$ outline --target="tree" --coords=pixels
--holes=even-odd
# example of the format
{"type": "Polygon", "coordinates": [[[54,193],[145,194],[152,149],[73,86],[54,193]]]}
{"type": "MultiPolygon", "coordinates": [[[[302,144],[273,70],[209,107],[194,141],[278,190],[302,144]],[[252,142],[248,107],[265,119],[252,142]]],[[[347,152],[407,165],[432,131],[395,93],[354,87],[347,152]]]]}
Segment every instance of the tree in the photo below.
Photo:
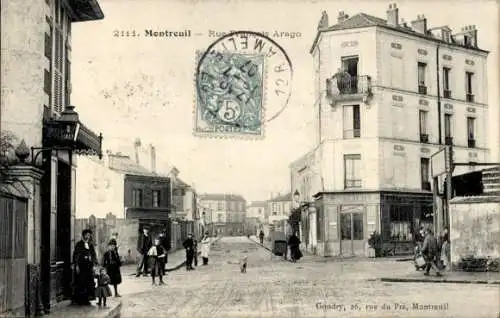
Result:
{"type": "Polygon", "coordinates": [[[0,131],[0,183],[4,182],[8,179],[7,172],[9,166],[13,163],[14,157],[14,153],[16,138],[11,132],[7,131],[0,131]]]}

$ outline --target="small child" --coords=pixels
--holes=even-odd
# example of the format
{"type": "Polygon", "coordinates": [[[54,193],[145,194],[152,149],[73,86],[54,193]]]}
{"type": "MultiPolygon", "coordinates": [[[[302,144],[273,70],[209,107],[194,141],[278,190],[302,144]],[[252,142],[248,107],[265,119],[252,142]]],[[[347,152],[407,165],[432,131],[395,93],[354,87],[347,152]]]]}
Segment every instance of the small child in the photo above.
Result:
{"type": "Polygon", "coordinates": [[[244,256],[240,261],[240,269],[241,273],[246,273],[247,265],[247,256],[244,256]]]}
{"type": "Polygon", "coordinates": [[[109,285],[110,279],[106,272],[105,268],[100,268],[99,273],[97,277],[97,281],[96,296],[98,298],[98,302],[97,305],[99,306],[104,305],[102,306],[106,307],[106,303],[107,297],[113,296],[109,287],[109,285]]]}
{"type": "Polygon", "coordinates": [[[164,261],[165,259],[166,253],[163,247],[161,246],[159,238],[155,238],[153,245],[148,252],[148,255],[151,261],[151,269],[152,285],[156,285],[155,280],[156,276],[158,276],[160,281],[159,280],[159,285],[164,285],[163,278],[165,271],[165,265],[164,261]]]}

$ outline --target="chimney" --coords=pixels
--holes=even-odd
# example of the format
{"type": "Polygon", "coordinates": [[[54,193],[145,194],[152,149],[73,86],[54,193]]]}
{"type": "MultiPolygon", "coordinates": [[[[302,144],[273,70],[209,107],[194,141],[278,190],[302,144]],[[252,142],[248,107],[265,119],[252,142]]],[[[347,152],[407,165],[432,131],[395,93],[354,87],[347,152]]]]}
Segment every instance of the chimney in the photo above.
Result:
{"type": "Polygon", "coordinates": [[[153,173],[157,172],[156,171],[156,151],[155,147],[151,144],[149,145],[150,155],[150,171],[153,173]]]}
{"type": "Polygon", "coordinates": [[[140,157],[139,153],[141,145],[141,142],[139,138],[137,138],[134,143],[134,147],[135,157],[136,164],[140,164],[140,157]]]}
{"type": "Polygon", "coordinates": [[[344,21],[349,17],[348,15],[343,12],[345,11],[339,11],[339,13],[337,19],[338,23],[340,23],[344,21]]]}
{"type": "Polygon", "coordinates": [[[319,21],[317,29],[319,30],[323,29],[328,28],[329,20],[328,15],[326,11],[323,11],[322,14],[320,21],[319,21]]]}
{"type": "Polygon", "coordinates": [[[389,8],[387,11],[387,24],[393,26],[398,26],[399,22],[399,10],[394,2],[393,4],[389,4],[389,8]]]}
{"type": "Polygon", "coordinates": [[[427,20],[424,15],[418,15],[416,20],[412,21],[411,20],[411,25],[414,30],[419,33],[423,34],[427,34],[427,20]]]}

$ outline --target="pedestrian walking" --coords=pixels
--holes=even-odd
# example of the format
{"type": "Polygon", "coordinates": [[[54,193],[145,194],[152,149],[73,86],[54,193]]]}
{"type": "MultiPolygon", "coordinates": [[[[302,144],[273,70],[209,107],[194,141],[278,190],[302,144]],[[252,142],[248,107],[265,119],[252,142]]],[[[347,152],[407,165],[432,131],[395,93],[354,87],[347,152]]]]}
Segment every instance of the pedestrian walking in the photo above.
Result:
{"type": "Polygon", "coordinates": [[[436,272],[436,276],[442,276],[436,262],[438,259],[438,252],[439,250],[438,243],[431,230],[428,227],[425,231],[425,237],[422,248],[422,254],[426,262],[425,271],[424,275],[429,276],[430,269],[433,268],[436,272]]]}
{"type": "Polygon", "coordinates": [[[194,242],[191,232],[190,234],[189,232],[188,237],[183,243],[183,247],[185,248],[186,252],[186,270],[194,270],[194,268],[192,267],[194,252],[194,242]]]}
{"type": "Polygon", "coordinates": [[[209,233],[210,232],[206,231],[200,243],[201,243],[201,256],[203,261],[203,265],[208,265],[209,256],[211,240],[210,241],[209,233]]]}
{"type": "Polygon", "coordinates": [[[193,237],[193,258],[194,266],[197,267],[198,265],[198,243],[197,239],[193,237]]]}
{"type": "Polygon", "coordinates": [[[95,299],[95,283],[94,279],[95,271],[95,267],[98,263],[94,246],[91,242],[92,231],[88,229],[82,231],[82,238],[75,246],[73,256],[73,269],[74,273],[73,292],[72,298],[73,302],[79,305],[90,305],[90,301],[95,299]]]}
{"type": "Polygon", "coordinates": [[[444,229],[439,242],[441,248],[440,257],[441,264],[443,269],[445,269],[449,268],[450,256],[450,247],[449,234],[447,229],[444,229]]]}
{"type": "Polygon", "coordinates": [[[115,239],[111,239],[108,243],[108,249],[105,253],[103,257],[103,261],[102,263],[104,268],[105,268],[110,279],[110,283],[114,288],[115,297],[121,297],[118,292],[118,285],[122,283],[122,278],[120,268],[122,264],[117,248],[117,243],[115,239]]]}
{"type": "Polygon", "coordinates": [[[154,244],[150,249],[147,254],[148,254],[151,265],[151,269],[152,285],[155,285],[155,278],[158,277],[159,279],[159,285],[164,285],[163,278],[165,272],[165,268],[164,261],[166,253],[163,247],[162,247],[160,238],[156,238],[154,241],[154,244]]]}
{"type": "Polygon", "coordinates": [[[295,232],[293,232],[293,233],[288,240],[288,245],[290,249],[290,259],[292,262],[296,262],[298,260],[303,256],[301,252],[299,247],[301,242],[295,232]]]}
{"type": "Polygon", "coordinates": [[[261,230],[259,234],[260,244],[263,244],[264,236],[265,236],[263,231],[261,230]]]}
{"type": "Polygon", "coordinates": [[[106,273],[106,269],[102,267],[101,269],[100,267],[99,273],[97,277],[97,281],[96,296],[98,298],[98,302],[97,305],[99,306],[104,305],[102,306],[106,307],[106,303],[107,297],[113,296],[109,287],[110,279],[109,275],[106,273]]]}
{"type": "Polygon", "coordinates": [[[149,227],[145,226],[142,230],[142,233],[138,236],[137,251],[139,254],[139,261],[138,263],[136,277],[138,277],[141,275],[141,271],[147,277],[148,271],[148,265],[149,265],[147,253],[153,244],[151,236],[149,234],[149,227]]]}

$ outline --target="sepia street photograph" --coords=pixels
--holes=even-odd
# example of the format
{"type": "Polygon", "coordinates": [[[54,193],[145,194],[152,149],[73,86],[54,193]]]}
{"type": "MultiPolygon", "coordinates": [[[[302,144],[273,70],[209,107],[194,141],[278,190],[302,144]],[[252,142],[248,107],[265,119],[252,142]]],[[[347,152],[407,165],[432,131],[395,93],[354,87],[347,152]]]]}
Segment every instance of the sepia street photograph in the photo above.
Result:
{"type": "Polygon", "coordinates": [[[500,318],[500,1],[494,0],[60,0],[0,0],[0,317],[94,318],[177,317],[202,318],[401,317],[500,318]]]}

